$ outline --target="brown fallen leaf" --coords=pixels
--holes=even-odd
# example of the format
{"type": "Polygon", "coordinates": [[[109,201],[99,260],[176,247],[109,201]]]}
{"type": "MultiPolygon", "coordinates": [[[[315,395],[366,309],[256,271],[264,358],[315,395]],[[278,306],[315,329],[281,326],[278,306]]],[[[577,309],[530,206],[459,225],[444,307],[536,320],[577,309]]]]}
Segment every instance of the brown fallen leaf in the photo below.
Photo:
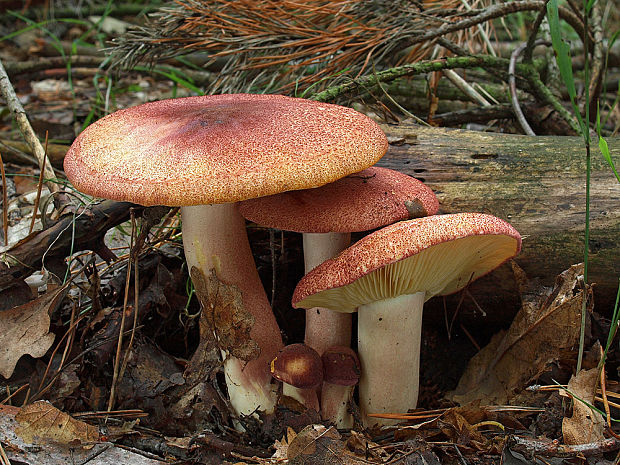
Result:
{"type": "Polygon", "coordinates": [[[69,415],[59,410],[47,401],[38,401],[24,407],[16,414],[15,418],[19,425],[14,432],[25,442],[30,444],[53,443],[67,445],[91,445],[99,440],[99,433],[98,428],[73,418],[69,415]]]}
{"type": "Polygon", "coordinates": [[[192,267],[190,274],[196,290],[196,294],[206,315],[217,336],[219,348],[237,358],[246,361],[256,359],[260,354],[260,349],[258,345],[250,336],[250,332],[254,324],[254,316],[244,308],[241,292],[237,286],[225,284],[216,276],[215,270],[207,277],[198,267],[192,267]]]}
{"type": "Polygon", "coordinates": [[[572,416],[564,418],[562,424],[562,431],[565,444],[574,445],[597,442],[604,439],[604,431],[605,423],[602,415],[598,412],[590,408],[585,402],[593,406],[599,375],[599,369],[596,367],[586,370],[581,370],[577,374],[572,376],[568,384],[566,394],[572,395],[573,401],[572,416]]]}
{"type": "Polygon", "coordinates": [[[591,310],[591,288],[587,287],[584,292],[583,275],[583,264],[573,265],[557,277],[553,288],[545,288],[527,280],[523,271],[514,263],[513,268],[521,291],[522,307],[508,330],[497,334],[491,339],[490,343],[471,359],[456,389],[450,393],[446,397],[462,405],[479,399],[485,404],[503,404],[525,387],[527,383],[541,374],[551,362],[558,359],[562,351],[570,349],[578,342],[580,324],[582,299],[587,298],[591,310]]]}
{"type": "Polygon", "coordinates": [[[9,459],[8,463],[15,465],[48,465],[71,464],[105,465],[116,464],[147,465],[164,465],[170,462],[148,458],[131,451],[115,446],[109,442],[98,443],[92,448],[63,446],[55,442],[44,440],[34,443],[24,440],[17,432],[22,426],[17,419],[22,409],[10,406],[0,405],[0,442],[9,459]]]}
{"type": "Polygon", "coordinates": [[[50,324],[50,315],[58,306],[66,294],[69,285],[65,285],[47,293],[32,301],[9,310],[0,311],[0,374],[8,379],[12,374],[18,361],[23,355],[28,354],[35,358],[43,356],[51,346],[55,337],[49,330],[50,324]]]}
{"type": "Polygon", "coordinates": [[[355,464],[366,463],[356,457],[349,455],[338,431],[333,427],[328,427],[318,424],[306,426],[290,442],[288,446],[287,455],[289,465],[351,465],[355,464]]]}

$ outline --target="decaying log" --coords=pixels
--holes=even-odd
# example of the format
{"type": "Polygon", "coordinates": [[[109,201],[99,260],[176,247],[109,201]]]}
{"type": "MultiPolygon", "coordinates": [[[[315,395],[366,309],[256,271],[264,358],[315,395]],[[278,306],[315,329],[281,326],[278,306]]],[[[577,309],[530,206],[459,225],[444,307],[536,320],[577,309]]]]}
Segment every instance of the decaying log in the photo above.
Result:
{"type": "MultiPolygon", "coordinates": [[[[382,126],[392,142],[388,152],[378,164],[409,174],[427,183],[436,193],[440,200],[442,212],[483,211],[510,221],[524,235],[523,250],[516,261],[531,277],[539,277],[550,285],[556,276],[573,264],[583,261],[583,236],[585,216],[585,150],[579,137],[541,136],[533,137],[449,129],[423,127],[406,123],[382,126]]],[[[620,271],[620,186],[595,146],[592,157],[590,281],[595,283],[595,310],[604,313],[610,312],[614,303],[620,271]]],[[[5,256],[0,266],[0,290],[17,278],[26,276],[39,266],[42,253],[53,243],[48,255],[68,256],[71,231],[63,222],[37,234],[37,239],[17,246],[5,256]],[[65,232],[62,239],[56,239],[61,230],[65,232]],[[7,269],[5,263],[11,258],[11,267],[7,269]]],[[[484,324],[492,324],[494,320],[511,321],[506,312],[515,311],[520,304],[510,269],[507,265],[500,271],[473,284],[471,292],[483,309],[502,308],[502,313],[490,313],[484,324]]],[[[130,204],[118,204],[110,201],[101,203],[91,214],[77,218],[75,240],[83,248],[89,248],[83,241],[96,237],[100,238],[105,231],[128,218],[130,204]]],[[[473,302],[466,298],[460,314],[476,313],[473,302]]],[[[612,156],[620,150],[620,141],[609,139],[612,156]]]]}
{"type": "MultiPolygon", "coordinates": [[[[573,264],[583,261],[583,242],[585,218],[585,149],[582,139],[577,137],[543,136],[533,137],[418,126],[413,124],[383,125],[392,142],[388,152],[378,165],[398,170],[422,180],[437,193],[443,213],[476,211],[489,213],[507,220],[523,234],[523,249],[516,261],[532,277],[540,277],[546,283],[551,284],[555,276],[573,264]]],[[[620,272],[620,186],[595,145],[592,149],[591,228],[589,281],[595,283],[595,310],[605,314],[613,308],[620,272]]],[[[494,307],[501,298],[504,309],[508,293],[518,302],[507,266],[500,280],[497,275],[485,278],[471,288],[479,303],[485,302],[494,307]]],[[[619,165],[620,140],[609,139],[611,154],[619,165]]]]}

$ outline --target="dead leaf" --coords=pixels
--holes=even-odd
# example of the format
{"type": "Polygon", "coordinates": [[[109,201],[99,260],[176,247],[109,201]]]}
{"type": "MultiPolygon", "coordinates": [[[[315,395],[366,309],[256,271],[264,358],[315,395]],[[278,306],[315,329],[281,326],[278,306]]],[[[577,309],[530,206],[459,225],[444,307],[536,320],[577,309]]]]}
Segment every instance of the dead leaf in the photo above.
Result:
{"type": "Polygon", "coordinates": [[[600,441],[604,439],[603,435],[605,423],[602,415],[598,412],[590,408],[585,402],[593,406],[599,375],[599,369],[597,367],[587,370],[581,370],[577,374],[572,376],[568,384],[567,389],[569,395],[573,394],[573,401],[572,416],[563,418],[562,429],[565,444],[575,445],[596,442],[600,441]]]}
{"type": "Polygon", "coordinates": [[[123,448],[117,447],[110,443],[96,443],[93,448],[60,446],[57,442],[39,441],[33,444],[29,441],[25,441],[17,432],[22,427],[17,419],[22,409],[15,407],[0,405],[0,442],[8,458],[8,463],[15,465],[48,465],[71,464],[105,465],[116,464],[147,465],[164,465],[169,462],[148,458],[123,448]]]}
{"type": "Polygon", "coordinates": [[[469,423],[465,417],[461,413],[458,408],[452,408],[444,413],[439,420],[439,426],[441,430],[452,442],[473,447],[478,450],[486,450],[487,439],[469,423]]]}
{"type": "Polygon", "coordinates": [[[288,451],[289,445],[295,438],[298,434],[290,427],[286,427],[286,435],[280,440],[275,440],[274,446],[275,450],[274,454],[270,457],[273,459],[280,460],[286,460],[288,455],[288,451]]]}
{"type": "Polygon", "coordinates": [[[212,270],[211,275],[206,277],[198,267],[191,267],[191,278],[194,284],[198,298],[207,317],[210,321],[212,327],[217,336],[220,349],[229,353],[233,356],[246,362],[257,358],[260,354],[260,346],[250,338],[250,332],[254,324],[254,316],[244,308],[242,294],[237,286],[224,283],[216,276],[216,271],[212,270]]]}
{"type": "Polygon", "coordinates": [[[69,286],[65,286],[49,292],[32,301],[9,310],[0,311],[0,374],[8,379],[12,374],[18,361],[23,355],[28,354],[35,358],[43,356],[51,346],[55,337],[49,330],[50,324],[50,315],[58,306],[66,294],[69,286]]]}
{"type": "Polygon", "coordinates": [[[450,393],[446,397],[463,405],[478,399],[487,404],[499,404],[506,403],[530,381],[540,375],[552,361],[557,360],[562,352],[574,346],[578,340],[581,316],[582,299],[586,296],[591,310],[591,288],[583,289],[583,264],[574,265],[557,277],[553,289],[545,288],[525,279],[524,272],[515,264],[513,268],[521,287],[522,307],[508,330],[495,335],[487,346],[472,358],[456,389],[450,393]]]}
{"type": "Polygon", "coordinates": [[[351,463],[351,457],[345,455],[345,446],[338,431],[333,427],[328,428],[322,425],[316,424],[305,427],[289,444],[287,453],[287,457],[291,465],[313,465],[336,464],[346,464],[351,463]]]}
{"type": "Polygon", "coordinates": [[[15,431],[26,443],[35,444],[52,442],[57,444],[70,445],[89,445],[99,441],[99,433],[96,427],[75,419],[58,409],[48,402],[44,401],[38,401],[22,408],[15,418],[19,425],[15,431]]]}

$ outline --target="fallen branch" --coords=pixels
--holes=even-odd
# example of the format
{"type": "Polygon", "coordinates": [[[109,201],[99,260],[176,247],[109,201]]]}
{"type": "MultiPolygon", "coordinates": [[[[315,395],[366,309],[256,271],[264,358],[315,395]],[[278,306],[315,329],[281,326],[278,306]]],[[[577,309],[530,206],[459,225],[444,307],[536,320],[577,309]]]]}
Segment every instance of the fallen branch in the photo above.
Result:
{"type": "Polygon", "coordinates": [[[598,442],[575,445],[565,445],[556,440],[552,441],[544,441],[517,436],[511,436],[509,444],[509,449],[523,455],[527,458],[531,458],[537,455],[548,457],[570,458],[580,456],[589,456],[598,455],[620,449],[620,440],[613,438],[606,439],[598,442]]]}
{"type": "Polygon", "coordinates": [[[73,214],[65,214],[58,221],[48,228],[31,234],[16,244],[0,256],[0,291],[14,284],[15,280],[24,278],[40,268],[42,264],[43,256],[47,260],[54,258],[62,259],[81,250],[93,250],[106,260],[115,258],[103,242],[103,237],[108,230],[129,219],[129,207],[144,208],[128,202],[118,202],[107,200],[88,208],[82,207],[73,214]]]}
{"type": "MultiPolygon", "coordinates": [[[[484,55],[450,57],[443,59],[419,62],[396,67],[370,75],[351,80],[342,84],[333,86],[312,95],[311,99],[325,102],[334,100],[343,95],[373,88],[384,82],[389,82],[402,77],[428,73],[448,69],[485,67],[496,68],[508,70],[510,62],[506,59],[484,55]]],[[[530,85],[535,96],[544,103],[553,107],[569,124],[574,131],[579,133],[579,126],[572,115],[542,82],[534,66],[526,64],[516,64],[515,69],[516,73],[527,80],[530,85]]]]}

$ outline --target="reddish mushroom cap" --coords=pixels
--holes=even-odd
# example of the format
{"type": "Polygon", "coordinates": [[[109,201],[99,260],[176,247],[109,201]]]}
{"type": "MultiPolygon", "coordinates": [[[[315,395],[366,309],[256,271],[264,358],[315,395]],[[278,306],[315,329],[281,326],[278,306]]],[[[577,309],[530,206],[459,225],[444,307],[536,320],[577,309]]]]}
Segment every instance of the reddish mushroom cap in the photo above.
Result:
{"type": "Polygon", "coordinates": [[[67,176],[78,190],[94,196],[135,202],[140,204],[181,206],[231,202],[293,190],[320,186],[371,166],[385,154],[388,146],[387,139],[377,124],[367,117],[349,108],[313,101],[277,95],[229,94],[225,95],[190,97],[152,102],[115,112],[92,124],[76,138],[65,157],[64,166],[67,176]]]}
{"type": "Polygon", "coordinates": [[[304,344],[299,343],[288,345],[281,349],[277,356],[271,361],[271,371],[273,378],[301,389],[309,389],[319,386],[323,381],[323,369],[321,357],[315,350],[304,344]]]}
{"type": "Polygon", "coordinates": [[[431,189],[418,180],[407,175],[390,169],[378,167],[372,167],[318,188],[284,192],[280,194],[248,200],[240,203],[239,208],[242,215],[255,223],[274,228],[303,233],[345,233],[371,230],[398,221],[436,214],[438,207],[438,201],[431,189]]]}
{"type": "Polygon", "coordinates": [[[360,362],[358,356],[351,348],[343,346],[332,346],[324,351],[321,357],[323,365],[324,382],[344,386],[353,386],[358,383],[360,376],[360,362]]]}
{"type": "Polygon", "coordinates": [[[424,292],[427,299],[435,295],[444,295],[456,292],[514,256],[521,250],[521,236],[509,223],[490,215],[477,213],[462,213],[458,214],[431,216],[393,224],[366,236],[334,258],[324,262],[303,277],[295,289],[292,300],[294,308],[326,307],[336,311],[351,312],[361,305],[405,294],[424,292]]]}

